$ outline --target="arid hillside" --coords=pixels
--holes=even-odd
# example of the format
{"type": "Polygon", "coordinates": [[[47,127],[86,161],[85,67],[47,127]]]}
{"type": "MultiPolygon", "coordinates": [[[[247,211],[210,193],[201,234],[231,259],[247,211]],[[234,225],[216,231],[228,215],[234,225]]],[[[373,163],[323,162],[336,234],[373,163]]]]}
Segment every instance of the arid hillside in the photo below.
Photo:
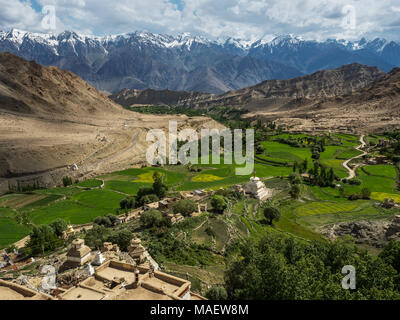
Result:
{"type": "MultiPolygon", "coordinates": [[[[267,111],[288,108],[311,101],[315,99],[332,97],[346,94],[350,94],[368,85],[385,74],[376,67],[370,67],[355,63],[332,70],[319,71],[310,75],[287,80],[268,80],[254,86],[234,91],[230,91],[221,95],[186,95],[185,99],[181,99],[179,95],[168,92],[168,96],[176,97],[174,102],[170,97],[167,104],[192,107],[208,107],[217,105],[230,106],[252,110],[267,111]]],[[[152,92],[152,95],[141,95],[140,103],[137,95],[133,91],[125,90],[118,94],[110,97],[115,101],[125,106],[129,106],[135,101],[141,104],[159,104],[158,100],[167,100],[167,95],[163,92],[152,92]],[[153,99],[156,95],[159,99],[153,99]],[[136,95],[136,99],[131,98],[136,95]]]]}
{"type": "Polygon", "coordinates": [[[196,92],[177,91],[165,90],[161,90],[159,91],[151,89],[141,90],[134,90],[124,89],[119,92],[115,94],[110,96],[112,100],[126,107],[141,105],[183,105],[188,102],[192,103],[196,101],[201,101],[205,99],[209,99],[210,97],[215,96],[206,93],[196,92]]]}
{"type": "Polygon", "coordinates": [[[167,128],[169,120],[177,120],[180,126],[200,127],[221,126],[208,118],[189,118],[185,116],[176,117],[143,115],[128,111],[99,92],[73,73],[53,67],[44,67],[34,62],[29,62],[8,53],[0,53],[0,180],[0,185],[4,190],[6,182],[28,184],[36,181],[45,187],[60,183],[62,177],[67,175],[74,178],[112,171],[139,164],[145,160],[147,130],[154,128],[167,128]]]}
{"type": "Polygon", "coordinates": [[[293,107],[288,110],[283,109],[271,112],[265,111],[258,111],[245,115],[248,117],[261,117],[278,120],[278,123],[286,125],[294,130],[313,130],[317,129],[322,130],[340,130],[350,132],[379,132],[400,129],[400,68],[395,68],[390,72],[379,78],[365,87],[358,90],[352,93],[324,99],[320,98],[300,103],[293,103],[293,107]]]}

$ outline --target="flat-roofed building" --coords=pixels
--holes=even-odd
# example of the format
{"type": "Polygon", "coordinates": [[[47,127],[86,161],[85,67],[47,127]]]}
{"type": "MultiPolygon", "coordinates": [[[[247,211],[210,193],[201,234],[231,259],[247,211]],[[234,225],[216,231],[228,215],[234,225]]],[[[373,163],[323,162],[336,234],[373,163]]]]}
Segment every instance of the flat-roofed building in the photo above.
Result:
{"type": "Polygon", "coordinates": [[[52,300],[52,297],[43,293],[40,293],[20,285],[2,280],[0,278],[0,300],[52,300]]]}
{"type": "Polygon", "coordinates": [[[196,294],[191,293],[191,282],[147,267],[133,265],[113,260],[109,260],[95,270],[94,276],[88,278],[75,287],[71,288],[60,295],[60,299],[67,300],[191,300],[193,295],[193,300],[204,300],[206,299],[196,294]]]}

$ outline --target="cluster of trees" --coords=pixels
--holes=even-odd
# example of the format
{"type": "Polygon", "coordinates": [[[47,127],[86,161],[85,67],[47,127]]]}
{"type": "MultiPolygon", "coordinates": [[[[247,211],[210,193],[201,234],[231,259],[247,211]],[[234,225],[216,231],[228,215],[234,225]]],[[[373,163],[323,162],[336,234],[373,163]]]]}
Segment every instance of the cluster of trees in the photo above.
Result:
{"type": "Polygon", "coordinates": [[[358,199],[370,200],[371,194],[371,192],[369,188],[368,187],[364,187],[361,191],[361,193],[357,194],[352,194],[347,198],[350,200],[360,200],[358,199]]]}
{"type": "Polygon", "coordinates": [[[141,224],[146,228],[153,228],[161,230],[166,227],[172,226],[171,225],[171,223],[169,219],[163,215],[160,211],[153,209],[149,210],[148,210],[141,215],[140,220],[141,224]]]}
{"type": "Polygon", "coordinates": [[[111,227],[115,225],[117,220],[117,218],[116,216],[112,214],[109,214],[105,216],[96,217],[94,221],[95,224],[100,225],[107,227],[111,227]]]}
{"type": "Polygon", "coordinates": [[[193,200],[189,199],[183,199],[174,204],[173,208],[172,208],[174,213],[176,214],[180,213],[184,216],[189,216],[198,209],[196,204],[193,200]]]}
{"type": "Polygon", "coordinates": [[[168,229],[168,232],[158,233],[156,237],[155,235],[154,229],[147,229],[142,232],[141,240],[145,242],[148,249],[153,258],[159,263],[163,263],[167,261],[182,265],[200,266],[203,265],[214,265],[216,261],[215,255],[211,254],[209,244],[197,244],[190,241],[191,235],[191,231],[195,226],[199,225],[200,217],[195,217],[190,219],[186,219],[180,223],[174,225],[168,229]],[[185,235],[181,237],[177,237],[178,234],[185,235]]]}
{"type": "Polygon", "coordinates": [[[334,181],[340,181],[340,178],[334,173],[333,168],[328,168],[317,161],[314,161],[313,166],[308,172],[310,174],[311,178],[310,182],[314,185],[317,185],[321,187],[325,187],[329,186],[334,187],[334,181]]]}
{"type": "Polygon", "coordinates": [[[34,226],[30,235],[30,239],[26,247],[22,251],[23,255],[28,256],[34,255],[41,254],[54,250],[64,244],[64,240],[62,238],[63,234],[67,229],[67,223],[61,219],[57,219],[49,225],[44,225],[34,226]]]}
{"type": "Polygon", "coordinates": [[[86,231],[85,240],[86,245],[94,249],[100,250],[104,242],[111,242],[118,245],[121,250],[126,251],[134,235],[128,229],[116,230],[109,229],[102,225],[94,225],[92,229],[86,231]]]}
{"type": "Polygon", "coordinates": [[[292,184],[301,184],[301,177],[296,173],[302,174],[307,172],[310,176],[309,182],[313,185],[317,185],[321,187],[328,187],[326,186],[334,187],[334,181],[340,181],[340,179],[334,172],[333,168],[329,168],[325,166],[318,161],[314,161],[312,168],[308,169],[308,162],[306,158],[301,164],[295,162],[293,169],[293,174],[290,175],[290,179],[292,184]]]}
{"type": "Polygon", "coordinates": [[[306,159],[304,159],[304,161],[300,163],[299,163],[296,161],[293,166],[293,171],[294,173],[299,172],[297,173],[302,174],[306,172],[307,172],[308,166],[308,160],[306,159]]]}
{"type": "Polygon", "coordinates": [[[318,154],[325,151],[326,140],[325,137],[307,137],[309,136],[295,138],[290,136],[287,138],[283,138],[281,137],[274,140],[280,143],[285,144],[286,144],[292,147],[299,148],[303,148],[311,146],[312,156],[313,159],[319,159],[320,155],[318,154]]]}
{"type": "Polygon", "coordinates": [[[243,193],[239,192],[239,190],[235,187],[231,187],[224,189],[220,189],[216,191],[216,195],[220,195],[228,199],[234,200],[238,200],[243,199],[244,196],[243,193]]]}
{"type": "Polygon", "coordinates": [[[120,209],[126,211],[131,209],[140,207],[146,204],[152,203],[157,201],[160,199],[164,198],[168,189],[167,185],[163,182],[163,175],[156,170],[153,175],[153,183],[152,187],[143,187],[139,189],[137,195],[134,197],[129,197],[121,200],[120,205],[120,209]]]}
{"type": "Polygon", "coordinates": [[[320,156],[320,152],[321,153],[325,151],[325,139],[319,139],[317,140],[316,140],[312,147],[312,158],[315,160],[319,160],[320,156]]]}
{"type": "MultiPolygon", "coordinates": [[[[400,299],[400,283],[399,279],[400,263],[400,242],[390,242],[379,256],[372,256],[366,251],[358,248],[348,239],[332,242],[313,241],[309,243],[297,239],[293,237],[274,233],[270,233],[258,241],[250,239],[232,245],[228,250],[237,258],[229,263],[225,276],[225,287],[228,299],[287,300],[318,299],[322,300],[347,299],[400,299]],[[340,272],[345,265],[354,266],[356,271],[356,289],[344,290],[341,284],[344,275],[340,272]]],[[[210,297],[225,298],[224,290],[213,289],[209,294],[210,297]]]]}

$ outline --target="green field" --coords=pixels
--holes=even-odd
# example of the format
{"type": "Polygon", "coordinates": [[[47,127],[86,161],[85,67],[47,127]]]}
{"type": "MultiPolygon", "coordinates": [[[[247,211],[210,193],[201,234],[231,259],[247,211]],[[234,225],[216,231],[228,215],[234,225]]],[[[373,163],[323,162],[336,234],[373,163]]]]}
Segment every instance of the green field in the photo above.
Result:
{"type": "Polygon", "coordinates": [[[13,219],[0,217],[0,248],[11,244],[19,240],[30,234],[30,229],[24,226],[22,226],[16,223],[13,219]]]}
{"type": "MultiPolygon", "coordinates": [[[[39,190],[29,193],[20,193],[8,194],[0,197],[0,230],[15,230],[15,236],[2,237],[0,247],[9,244],[29,233],[29,227],[18,225],[15,217],[20,213],[27,214],[32,224],[48,224],[60,217],[73,225],[92,222],[95,217],[115,212],[122,198],[136,194],[141,187],[151,187],[155,170],[162,174],[170,192],[185,190],[225,188],[232,185],[246,183],[252,175],[238,176],[235,171],[238,166],[234,164],[202,164],[199,158],[200,162],[193,171],[187,166],[176,166],[133,168],[108,174],[67,187],[39,190]],[[100,188],[102,179],[105,183],[103,189],[100,188]]],[[[380,210],[373,206],[374,201],[383,201],[386,197],[400,201],[400,194],[396,187],[397,172],[394,166],[388,165],[366,166],[357,170],[357,177],[362,183],[358,186],[343,183],[345,197],[341,197],[337,188],[310,186],[302,186],[301,201],[291,201],[288,192],[289,185],[286,177],[292,173],[291,164],[308,159],[308,167],[312,168],[311,149],[307,146],[297,148],[275,141],[276,138],[290,139],[308,137],[304,134],[281,134],[261,143],[265,152],[257,157],[254,169],[257,176],[266,179],[265,184],[276,191],[275,198],[281,202],[280,208],[282,213],[281,218],[273,230],[288,232],[305,239],[321,239],[320,235],[314,232],[315,227],[325,224],[351,220],[364,217],[374,219],[381,217],[385,218],[395,213],[380,210]],[[348,195],[359,192],[366,187],[372,192],[370,201],[361,200],[353,202],[346,200],[348,195]]],[[[326,138],[333,143],[325,145],[325,151],[320,153],[320,163],[332,168],[339,177],[346,177],[347,173],[342,166],[343,160],[360,154],[353,148],[359,144],[359,137],[355,135],[339,134],[331,134],[326,138]]],[[[238,202],[233,209],[233,215],[230,221],[243,237],[249,233],[258,237],[272,229],[262,224],[263,217],[259,211],[243,216],[243,203],[238,202]]],[[[217,248],[221,248],[221,244],[226,238],[226,221],[213,221],[211,227],[217,231],[217,248]]],[[[210,225],[210,221],[193,235],[201,243],[208,243],[212,239],[205,233],[205,228],[210,225]]],[[[369,137],[374,141],[379,138],[369,137]]]]}

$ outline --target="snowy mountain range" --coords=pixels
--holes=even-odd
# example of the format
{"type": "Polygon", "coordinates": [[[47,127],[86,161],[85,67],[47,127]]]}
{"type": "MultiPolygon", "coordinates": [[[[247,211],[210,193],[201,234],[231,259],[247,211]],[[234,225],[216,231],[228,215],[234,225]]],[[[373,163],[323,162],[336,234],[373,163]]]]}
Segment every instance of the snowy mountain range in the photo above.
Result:
{"type": "Polygon", "coordinates": [[[185,33],[177,36],[141,32],[101,37],[82,35],[74,32],[66,31],[58,35],[33,33],[14,29],[6,32],[0,31],[0,52],[10,52],[28,60],[33,60],[44,65],[54,65],[60,68],[74,72],[99,89],[109,92],[117,92],[122,89],[164,89],[220,93],[253,85],[269,79],[286,79],[312,73],[319,70],[332,69],[355,62],[378,67],[387,73],[395,66],[400,66],[400,43],[383,39],[375,39],[371,41],[364,39],[354,42],[342,40],[312,41],[291,35],[279,36],[272,39],[251,41],[229,38],[215,41],[185,33]]]}

